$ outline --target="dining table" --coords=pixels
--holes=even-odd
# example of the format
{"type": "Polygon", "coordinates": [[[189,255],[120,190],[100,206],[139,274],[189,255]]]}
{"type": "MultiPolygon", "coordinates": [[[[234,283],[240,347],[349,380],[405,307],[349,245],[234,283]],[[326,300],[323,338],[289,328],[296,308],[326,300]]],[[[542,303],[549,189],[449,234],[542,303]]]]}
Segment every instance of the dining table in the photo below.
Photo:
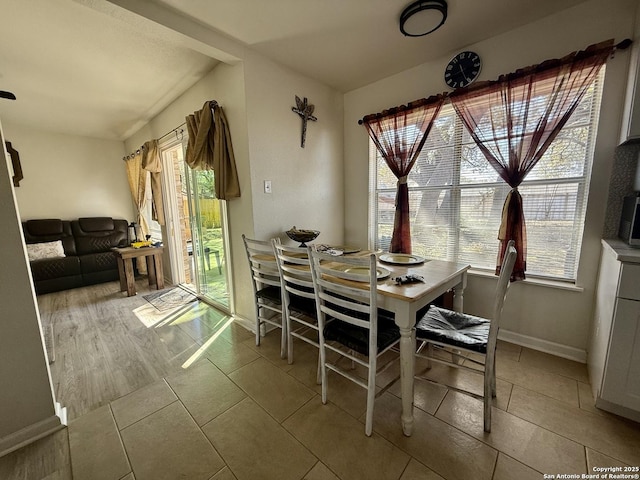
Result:
{"type": "MultiPolygon", "coordinates": [[[[441,296],[450,291],[453,293],[453,310],[463,312],[463,295],[467,280],[467,272],[472,267],[468,264],[437,259],[431,259],[409,254],[383,254],[376,252],[379,279],[377,285],[378,307],[394,313],[394,320],[400,331],[400,374],[402,409],[401,422],[404,435],[411,436],[414,422],[413,413],[416,340],[415,330],[417,311],[434,302],[441,296]],[[420,280],[410,283],[397,283],[396,278],[408,275],[418,276],[420,280]]],[[[337,252],[336,262],[339,263],[339,255],[367,255],[375,252],[368,250],[353,249],[349,251],[342,247],[336,247],[332,250],[337,252]]],[[[350,285],[365,288],[362,283],[347,281],[350,285]]],[[[299,255],[307,257],[307,253],[304,251],[299,255]]],[[[309,266],[298,266],[303,270],[309,266]]]]}
{"type": "Polygon", "coordinates": [[[407,256],[419,259],[412,263],[404,258],[396,256],[399,260],[395,263],[384,262],[379,259],[385,256],[380,254],[377,266],[388,271],[388,275],[378,281],[378,307],[393,312],[395,322],[400,331],[400,352],[402,413],[401,419],[404,436],[411,436],[414,422],[413,413],[415,359],[416,345],[415,327],[417,312],[434,301],[447,292],[453,291],[453,310],[463,312],[463,294],[467,280],[467,272],[470,268],[470,264],[434,259],[423,259],[419,257],[407,256]],[[408,275],[417,275],[423,279],[412,283],[398,284],[394,279],[408,275]]]}

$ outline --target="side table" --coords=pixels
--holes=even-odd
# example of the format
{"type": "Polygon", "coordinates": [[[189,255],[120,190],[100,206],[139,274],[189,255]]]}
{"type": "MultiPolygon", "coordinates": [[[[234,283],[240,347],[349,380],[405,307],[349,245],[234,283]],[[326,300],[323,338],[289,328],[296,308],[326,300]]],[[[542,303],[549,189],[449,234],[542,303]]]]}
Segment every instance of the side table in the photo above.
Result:
{"type": "Polygon", "coordinates": [[[164,280],[162,262],[163,247],[149,247],[135,248],[131,247],[117,248],[111,248],[116,255],[120,282],[120,291],[127,291],[127,296],[131,296],[136,295],[135,281],[133,267],[133,258],[146,257],[147,270],[149,285],[154,286],[159,290],[164,288],[164,280]]]}

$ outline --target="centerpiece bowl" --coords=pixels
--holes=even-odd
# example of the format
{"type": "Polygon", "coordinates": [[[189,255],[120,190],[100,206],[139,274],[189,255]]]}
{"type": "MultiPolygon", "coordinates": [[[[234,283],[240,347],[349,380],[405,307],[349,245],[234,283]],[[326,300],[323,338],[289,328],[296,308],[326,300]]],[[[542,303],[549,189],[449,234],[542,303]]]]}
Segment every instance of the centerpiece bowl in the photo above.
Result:
{"type": "Polygon", "coordinates": [[[289,238],[297,242],[301,242],[300,247],[307,247],[305,242],[309,242],[317,238],[320,232],[316,230],[302,229],[298,229],[294,226],[293,228],[285,232],[289,238]]]}

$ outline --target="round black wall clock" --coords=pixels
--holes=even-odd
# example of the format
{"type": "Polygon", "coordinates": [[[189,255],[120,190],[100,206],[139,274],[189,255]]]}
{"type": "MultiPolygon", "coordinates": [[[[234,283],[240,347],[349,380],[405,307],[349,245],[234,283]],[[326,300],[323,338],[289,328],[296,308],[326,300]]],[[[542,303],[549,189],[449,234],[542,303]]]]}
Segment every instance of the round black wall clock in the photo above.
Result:
{"type": "Polygon", "coordinates": [[[479,75],[481,68],[481,61],[480,57],[477,53],[469,51],[465,51],[456,55],[447,65],[444,76],[445,81],[448,86],[452,88],[457,88],[464,87],[472,83],[479,75]]]}

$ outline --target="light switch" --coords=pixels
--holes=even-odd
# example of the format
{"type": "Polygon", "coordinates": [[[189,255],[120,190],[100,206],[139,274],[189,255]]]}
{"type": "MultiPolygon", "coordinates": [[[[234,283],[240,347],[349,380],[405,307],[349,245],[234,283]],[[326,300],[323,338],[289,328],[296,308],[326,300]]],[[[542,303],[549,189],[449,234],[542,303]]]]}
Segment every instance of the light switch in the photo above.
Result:
{"type": "Polygon", "coordinates": [[[273,193],[272,192],[272,185],[270,180],[265,180],[264,183],[264,193],[269,194],[273,193]]]}

